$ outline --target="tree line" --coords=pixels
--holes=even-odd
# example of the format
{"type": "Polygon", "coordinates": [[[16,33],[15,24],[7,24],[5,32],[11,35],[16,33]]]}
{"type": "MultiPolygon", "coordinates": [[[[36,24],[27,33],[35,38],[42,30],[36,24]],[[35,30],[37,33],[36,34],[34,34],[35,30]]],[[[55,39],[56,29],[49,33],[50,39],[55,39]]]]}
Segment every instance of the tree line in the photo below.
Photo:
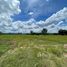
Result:
{"type": "MultiPolygon", "coordinates": [[[[67,35],[67,30],[60,29],[58,32],[59,33],[48,33],[48,30],[46,28],[42,28],[44,29],[39,33],[35,33],[37,32],[30,31],[30,33],[25,33],[29,35],[29,34],[32,35],[67,35]]],[[[4,33],[0,32],[0,34],[23,34],[21,33],[4,33]]]]}
{"type": "Polygon", "coordinates": [[[40,33],[36,33],[32,31],[29,33],[33,35],[35,34],[40,35],[38,34],[47,35],[67,35],[67,30],[60,29],[58,32],[59,33],[50,33],[46,32],[49,31],[47,29],[43,29],[40,33]]]}

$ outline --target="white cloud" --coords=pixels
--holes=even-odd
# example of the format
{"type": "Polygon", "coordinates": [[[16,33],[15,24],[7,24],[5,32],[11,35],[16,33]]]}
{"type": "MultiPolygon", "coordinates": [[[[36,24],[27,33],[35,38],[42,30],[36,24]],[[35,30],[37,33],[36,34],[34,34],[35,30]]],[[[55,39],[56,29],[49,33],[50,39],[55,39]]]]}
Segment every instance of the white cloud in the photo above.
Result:
{"type": "Polygon", "coordinates": [[[17,14],[21,11],[19,7],[20,3],[19,0],[0,0],[0,31],[4,32],[8,31],[6,32],[10,32],[7,30],[11,30],[12,26],[11,27],[12,24],[12,20],[14,20],[10,17],[13,16],[15,14],[17,14]]]}
{"type": "Polygon", "coordinates": [[[9,14],[7,15],[12,15],[16,14],[20,12],[19,5],[20,4],[19,0],[0,0],[0,14],[5,13],[9,14]]]}
{"type": "Polygon", "coordinates": [[[37,23],[34,19],[30,19],[30,20],[23,22],[25,21],[17,21],[12,23],[12,27],[14,30],[14,32],[23,33],[30,33],[30,31],[39,32],[43,29],[36,24],[37,23]]]}
{"type": "MultiPolygon", "coordinates": [[[[13,22],[13,19],[10,17],[13,16],[15,14],[21,13],[19,12],[21,11],[19,6],[20,4],[19,0],[0,0],[0,31],[6,33],[28,33],[32,30],[36,32],[39,32],[43,29],[41,28],[46,28],[50,30],[47,32],[56,32],[59,30],[57,29],[64,28],[65,28],[66,30],[67,26],[63,27],[65,26],[60,27],[60,24],[65,22],[62,20],[66,20],[67,18],[67,8],[65,8],[61,10],[54,14],[50,17],[44,21],[40,21],[38,22],[34,19],[33,18],[28,20],[29,21],[17,21],[13,22]]],[[[29,14],[34,14],[32,12],[29,14]]]]}
{"type": "Polygon", "coordinates": [[[10,24],[10,23],[13,19],[10,17],[13,16],[15,14],[17,14],[21,11],[19,7],[19,3],[20,4],[19,0],[0,0],[0,24],[2,21],[2,24],[7,24],[5,25],[9,24],[10,24]]]}
{"type": "MultiPolygon", "coordinates": [[[[63,8],[63,9],[54,14],[47,19],[45,20],[44,25],[45,27],[46,25],[49,30],[49,32],[56,32],[61,28],[60,25],[61,24],[63,23],[64,24],[66,23],[63,21],[67,19],[67,8],[63,8]]],[[[66,27],[63,26],[65,30],[66,27]]]]}
{"type": "Polygon", "coordinates": [[[66,19],[67,19],[67,8],[63,8],[63,9],[54,14],[50,17],[47,19],[46,18],[45,25],[49,25],[53,23],[57,23],[66,19]]]}
{"type": "Polygon", "coordinates": [[[34,13],[32,12],[27,13],[32,16],[34,13]]]}

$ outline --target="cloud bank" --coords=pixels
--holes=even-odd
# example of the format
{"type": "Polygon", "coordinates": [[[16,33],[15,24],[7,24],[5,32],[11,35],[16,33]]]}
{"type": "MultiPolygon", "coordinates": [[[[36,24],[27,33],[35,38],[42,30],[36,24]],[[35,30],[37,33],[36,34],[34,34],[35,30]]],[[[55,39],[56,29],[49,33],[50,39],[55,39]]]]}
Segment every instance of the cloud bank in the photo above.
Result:
{"type": "Polygon", "coordinates": [[[0,0],[0,31],[3,32],[9,32],[12,28],[12,23],[13,19],[10,17],[13,16],[15,14],[19,14],[17,13],[21,12],[19,5],[20,5],[20,4],[19,0],[0,0]]]}
{"type": "MultiPolygon", "coordinates": [[[[10,17],[16,15],[14,14],[19,14],[21,12],[20,5],[20,1],[18,0],[0,0],[0,32],[7,33],[28,33],[32,30],[35,32],[40,32],[43,28],[47,28],[48,30],[48,32],[56,32],[60,29],[62,28],[63,29],[67,29],[67,26],[60,26],[60,24],[64,24],[64,21],[67,20],[67,8],[64,8],[59,11],[48,18],[44,21],[42,21],[42,20],[37,22],[34,18],[32,18],[27,21],[17,21],[13,22],[13,18],[10,17]]],[[[31,12],[30,14],[32,14],[31,12]]]]}

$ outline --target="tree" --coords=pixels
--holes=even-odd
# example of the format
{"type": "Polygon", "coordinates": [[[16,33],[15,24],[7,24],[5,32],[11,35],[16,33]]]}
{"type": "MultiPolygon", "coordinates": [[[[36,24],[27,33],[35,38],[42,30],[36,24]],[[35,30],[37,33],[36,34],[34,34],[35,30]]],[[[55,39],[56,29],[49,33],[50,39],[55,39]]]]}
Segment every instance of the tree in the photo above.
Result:
{"type": "Polygon", "coordinates": [[[3,33],[1,32],[0,32],[1,35],[3,33]]]}
{"type": "Polygon", "coordinates": [[[63,35],[67,35],[67,30],[63,30],[61,28],[58,32],[58,34],[63,35]]]}
{"type": "Polygon", "coordinates": [[[41,33],[43,34],[47,34],[47,29],[44,28],[41,33]]]}
{"type": "Polygon", "coordinates": [[[29,31],[31,32],[29,33],[33,35],[35,33],[33,31],[29,31]]]}

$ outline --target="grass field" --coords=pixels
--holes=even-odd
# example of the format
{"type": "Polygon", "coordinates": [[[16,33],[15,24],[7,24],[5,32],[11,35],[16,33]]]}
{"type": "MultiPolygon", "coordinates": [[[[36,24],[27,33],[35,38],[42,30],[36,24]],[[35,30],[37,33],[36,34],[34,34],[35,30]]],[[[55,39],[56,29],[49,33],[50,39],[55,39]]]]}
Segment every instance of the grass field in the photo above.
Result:
{"type": "Polygon", "coordinates": [[[64,56],[64,54],[67,54],[67,48],[64,48],[64,44],[67,44],[67,36],[55,35],[0,35],[0,67],[67,67],[67,62],[66,64],[67,60],[67,57],[64,56]]]}

